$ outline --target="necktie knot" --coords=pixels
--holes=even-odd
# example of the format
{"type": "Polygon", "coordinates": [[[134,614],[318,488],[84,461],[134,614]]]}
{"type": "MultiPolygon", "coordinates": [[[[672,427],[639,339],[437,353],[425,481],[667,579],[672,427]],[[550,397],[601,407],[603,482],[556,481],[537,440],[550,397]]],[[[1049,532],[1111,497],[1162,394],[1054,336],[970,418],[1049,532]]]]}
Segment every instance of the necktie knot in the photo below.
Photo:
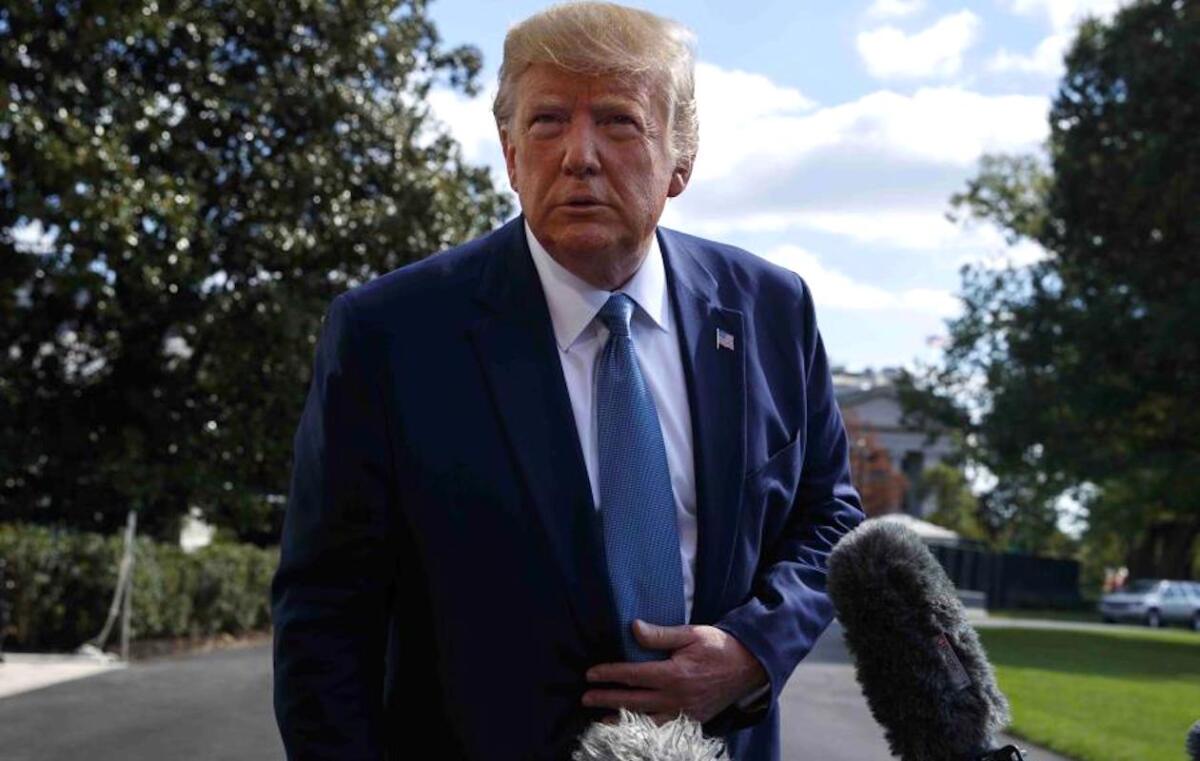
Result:
{"type": "Polygon", "coordinates": [[[611,295],[598,314],[598,318],[603,322],[612,335],[630,336],[630,322],[635,304],[630,297],[623,293],[616,293],[611,295]]]}

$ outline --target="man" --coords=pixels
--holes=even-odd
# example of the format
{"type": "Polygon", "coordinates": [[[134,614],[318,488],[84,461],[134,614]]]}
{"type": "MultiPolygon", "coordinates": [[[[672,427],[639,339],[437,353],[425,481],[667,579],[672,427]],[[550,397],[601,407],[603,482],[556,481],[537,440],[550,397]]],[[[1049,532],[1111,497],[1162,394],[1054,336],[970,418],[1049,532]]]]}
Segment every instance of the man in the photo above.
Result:
{"type": "Polygon", "coordinates": [[[833,615],[825,590],[825,560],[835,542],[863,518],[849,478],[846,437],[808,289],[798,276],[740,250],[656,226],[667,199],[684,192],[697,149],[692,50],[681,27],[651,14],[606,3],[555,6],[509,30],[494,111],[510,179],[523,213],[489,235],[382,276],[333,300],[316,353],[312,386],[295,438],[295,468],[272,599],[275,630],[275,708],[290,759],[399,759],[418,741],[445,759],[565,759],[586,726],[625,707],[662,720],[684,712],[725,740],[738,761],[774,760],[779,754],[778,693],[833,615]]]}

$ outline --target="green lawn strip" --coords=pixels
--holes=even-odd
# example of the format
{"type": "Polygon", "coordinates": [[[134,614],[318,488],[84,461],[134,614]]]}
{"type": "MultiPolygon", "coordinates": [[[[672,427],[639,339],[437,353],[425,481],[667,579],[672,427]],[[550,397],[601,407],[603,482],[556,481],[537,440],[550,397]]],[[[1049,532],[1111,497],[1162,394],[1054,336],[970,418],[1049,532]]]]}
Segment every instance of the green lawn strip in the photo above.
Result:
{"type": "Polygon", "coordinates": [[[1048,630],[1015,628],[982,628],[978,632],[1013,711],[1010,732],[1035,744],[1081,761],[1178,761],[1184,757],[1184,741],[1189,727],[1200,718],[1200,635],[1189,631],[1127,630],[1048,630]]]}

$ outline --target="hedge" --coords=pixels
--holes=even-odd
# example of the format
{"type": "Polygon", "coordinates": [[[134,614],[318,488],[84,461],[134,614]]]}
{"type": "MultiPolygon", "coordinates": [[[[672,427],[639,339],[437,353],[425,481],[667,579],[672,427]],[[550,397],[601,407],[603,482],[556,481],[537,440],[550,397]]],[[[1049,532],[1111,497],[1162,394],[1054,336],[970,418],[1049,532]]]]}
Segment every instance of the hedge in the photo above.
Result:
{"type": "MultiPolygon", "coordinates": [[[[0,561],[4,587],[0,589],[0,604],[8,608],[6,631],[0,631],[0,639],[7,648],[30,650],[73,650],[98,634],[103,626],[117,581],[124,537],[62,530],[33,525],[0,523],[0,561]]],[[[235,544],[214,544],[190,554],[176,546],[141,537],[137,538],[132,601],[131,639],[199,637],[222,633],[241,634],[270,628],[269,584],[278,562],[278,550],[235,544]]],[[[120,629],[115,625],[108,644],[116,642],[120,629]]]]}

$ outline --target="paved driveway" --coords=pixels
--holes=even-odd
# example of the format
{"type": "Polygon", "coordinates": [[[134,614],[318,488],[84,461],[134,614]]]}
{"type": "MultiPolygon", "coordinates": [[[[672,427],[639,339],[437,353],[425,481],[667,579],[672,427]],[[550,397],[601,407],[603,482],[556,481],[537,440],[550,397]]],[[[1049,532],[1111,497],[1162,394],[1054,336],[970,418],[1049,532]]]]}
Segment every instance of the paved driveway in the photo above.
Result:
{"type": "Polygon", "coordinates": [[[0,757],[7,761],[265,761],[284,758],[271,707],[272,678],[269,646],[259,646],[138,662],[126,668],[60,684],[0,700],[0,757]]]}

